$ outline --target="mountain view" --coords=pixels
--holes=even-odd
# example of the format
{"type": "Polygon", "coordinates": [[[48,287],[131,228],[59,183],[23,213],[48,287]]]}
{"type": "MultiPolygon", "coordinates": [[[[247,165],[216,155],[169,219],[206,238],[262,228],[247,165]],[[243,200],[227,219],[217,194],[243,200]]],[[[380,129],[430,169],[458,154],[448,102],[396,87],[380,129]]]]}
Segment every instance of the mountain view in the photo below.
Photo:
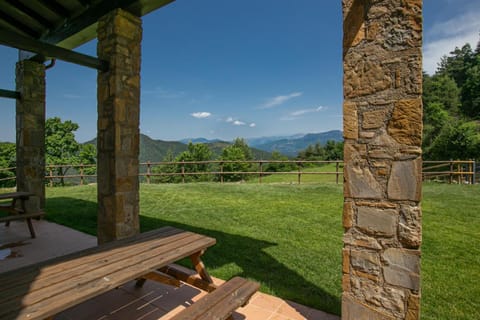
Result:
{"type": "MultiPolygon", "coordinates": [[[[252,151],[254,158],[266,160],[271,159],[271,153],[275,150],[290,158],[296,157],[299,152],[305,149],[310,145],[318,143],[324,145],[327,141],[332,140],[338,142],[343,140],[342,132],[338,130],[319,133],[299,134],[288,136],[276,136],[245,139],[252,151]]],[[[139,158],[140,162],[158,162],[163,160],[170,150],[175,156],[186,150],[188,142],[197,143],[204,143],[208,145],[215,157],[219,156],[224,148],[232,143],[218,139],[192,138],[188,138],[177,141],[166,141],[153,139],[146,135],[140,134],[140,154],[139,158]]],[[[96,138],[84,143],[96,145],[96,138]]]]}

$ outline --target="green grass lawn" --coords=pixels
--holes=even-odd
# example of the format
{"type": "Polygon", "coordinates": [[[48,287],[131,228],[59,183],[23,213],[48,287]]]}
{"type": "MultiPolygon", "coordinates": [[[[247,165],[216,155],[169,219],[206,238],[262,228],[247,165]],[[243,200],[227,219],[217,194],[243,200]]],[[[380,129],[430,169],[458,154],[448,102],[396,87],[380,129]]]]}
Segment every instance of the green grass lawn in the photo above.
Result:
{"type": "MultiPolygon", "coordinates": [[[[238,275],[257,280],[262,284],[262,291],[333,313],[340,314],[342,229],[341,225],[342,199],[342,186],[334,183],[312,184],[232,184],[204,183],[200,184],[141,185],[141,225],[144,232],[167,224],[213,236],[217,239],[217,245],[207,251],[205,262],[212,275],[225,279],[238,275]]],[[[422,289],[422,319],[480,319],[480,287],[477,282],[480,277],[480,212],[478,202],[480,198],[480,186],[466,186],[435,184],[425,184],[423,204],[422,289]]],[[[49,219],[92,234],[96,233],[96,186],[82,186],[81,187],[47,188],[47,211],[49,219]]]]}

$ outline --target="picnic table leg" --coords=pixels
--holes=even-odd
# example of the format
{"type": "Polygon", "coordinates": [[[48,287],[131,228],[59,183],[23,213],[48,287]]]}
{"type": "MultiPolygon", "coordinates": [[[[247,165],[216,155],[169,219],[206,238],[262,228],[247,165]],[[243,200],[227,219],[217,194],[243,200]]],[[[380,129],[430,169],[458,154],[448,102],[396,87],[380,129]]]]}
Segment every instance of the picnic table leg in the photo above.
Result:
{"type": "Polygon", "coordinates": [[[31,219],[32,218],[27,218],[26,221],[27,219],[27,223],[31,236],[31,238],[36,238],[36,236],[33,226],[31,219]]]}
{"type": "MultiPolygon", "coordinates": [[[[11,212],[15,213],[16,198],[13,198],[10,208],[11,212]]],[[[10,221],[6,221],[5,224],[5,226],[9,227],[8,226],[10,225],[10,221]]]]}
{"type": "Polygon", "coordinates": [[[206,270],[205,266],[201,260],[201,256],[203,255],[205,251],[200,251],[190,256],[190,258],[195,269],[200,276],[203,280],[208,282],[209,283],[213,283],[212,279],[206,270]]]}

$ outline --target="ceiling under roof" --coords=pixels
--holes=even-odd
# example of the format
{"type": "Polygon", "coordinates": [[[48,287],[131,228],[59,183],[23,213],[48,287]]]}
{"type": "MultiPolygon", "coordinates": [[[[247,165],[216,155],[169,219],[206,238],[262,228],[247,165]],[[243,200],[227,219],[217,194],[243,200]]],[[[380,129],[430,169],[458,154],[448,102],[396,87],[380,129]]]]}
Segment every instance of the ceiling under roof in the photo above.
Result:
{"type": "Polygon", "coordinates": [[[0,31],[10,33],[68,49],[72,49],[96,37],[96,26],[98,19],[107,13],[117,8],[121,8],[138,16],[142,16],[148,13],[166,5],[175,0],[0,0],[0,31]]]}

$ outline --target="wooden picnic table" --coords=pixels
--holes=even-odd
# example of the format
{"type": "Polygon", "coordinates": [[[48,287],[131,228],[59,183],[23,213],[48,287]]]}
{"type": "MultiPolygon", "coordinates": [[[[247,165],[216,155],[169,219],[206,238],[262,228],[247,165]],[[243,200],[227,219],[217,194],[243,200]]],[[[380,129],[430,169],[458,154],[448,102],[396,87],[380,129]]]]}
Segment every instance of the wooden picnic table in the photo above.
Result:
{"type": "Polygon", "coordinates": [[[10,202],[0,204],[0,210],[8,213],[8,215],[4,217],[0,217],[0,223],[5,222],[6,226],[9,226],[11,220],[20,220],[25,219],[26,221],[32,238],[35,238],[35,233],[31,219],[37,217],[44,215],[44,212],[39,211],[37,212],[27,212],[25,202],[32,196],[35,194],[28,192],[12,192],[10,193],[6,193],[0,194],[0,201],[5,200],[10,200],[10,202]],[[20,206],[17,205],[18,200],[20,202],[20,206]]]}
{"type": "Polygon", "coordinates": [[[202,261],[201,257],[207,248],[215,244],[216,240],[210,237],[171,227],[165,227],[160,229],[144,233],[131,238],[115,241],[45,262],[0,274],[0,319],[21,319],[26,320],[49,319],[60,312],[105,292],[114,289],[131,280],[137,280],[137,285],[141,286],[146,279],[153,280],[175,285],[179,285],[181,281],[189,283],[210,293],[175,317],[175,319],[228,319],[235,309],[247,302],[250,297],[258,288],[258,284],[241,278],[236,277],[218,288],[213,283],[202,261]],[[189,257],[196,271],[196,275],[187,274],[169,265],[174,262],[189,257]]]}

